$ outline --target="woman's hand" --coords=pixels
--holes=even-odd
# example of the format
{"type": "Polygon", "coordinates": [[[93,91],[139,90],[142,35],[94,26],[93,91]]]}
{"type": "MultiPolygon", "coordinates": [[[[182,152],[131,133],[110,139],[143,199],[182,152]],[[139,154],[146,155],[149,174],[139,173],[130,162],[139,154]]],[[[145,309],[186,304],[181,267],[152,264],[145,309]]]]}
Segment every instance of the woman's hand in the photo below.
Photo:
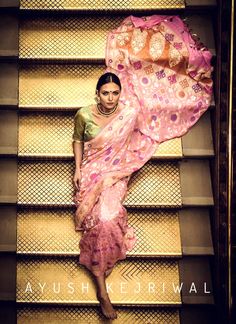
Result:
{"type": "Polygon", "coordinates": [[[81,173],[80,169],[76,169],[74,174],[73,181],[74,186],[78,191],[81,183],[81,173]]]}
{"type": "Polygon", "coordinates": [[[78,207],[75,213],[75,229],[76,231],[80,231],[84,229],[83,228],[82,226],[83,220],[81,220],[80,215],[78,207]]]}

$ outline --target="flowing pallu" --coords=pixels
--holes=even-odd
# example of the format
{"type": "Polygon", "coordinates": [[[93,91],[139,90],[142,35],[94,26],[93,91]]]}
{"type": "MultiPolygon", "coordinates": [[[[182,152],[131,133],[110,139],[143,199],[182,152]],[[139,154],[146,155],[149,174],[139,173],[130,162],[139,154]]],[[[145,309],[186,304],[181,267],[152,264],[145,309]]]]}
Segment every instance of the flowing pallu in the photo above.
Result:
{"type": "Polygon", "coordinates": [[[128,225],[127,212],[122,204],[127,195],[127,186],[132,173],[140,169],[153,155],[159,144],[172,138],[184,135],[198,120],[210,105],[212,92],[211,65],[212,54],[193,39],[186,26],[178,16],[169,16],[154,15],[142,18],[131,16],[127,17],[118,28],[108,33],[106,51],[106,72],[110,71],[118,75],[121,81],[122,89],[120,99],[121,111],[99,133],[95,138],[84,143],[84,152],[81,167],[82,176],[80,190],[74,193],[74,201],[77,207],[75,215],[75,230],[83,230],[83,235],[80,241],[80,262],[96,275],[100,275],[113,266],[117,260],[126,258],[126,252],[132,250],[137,240],[134,229],[128,225]]]}

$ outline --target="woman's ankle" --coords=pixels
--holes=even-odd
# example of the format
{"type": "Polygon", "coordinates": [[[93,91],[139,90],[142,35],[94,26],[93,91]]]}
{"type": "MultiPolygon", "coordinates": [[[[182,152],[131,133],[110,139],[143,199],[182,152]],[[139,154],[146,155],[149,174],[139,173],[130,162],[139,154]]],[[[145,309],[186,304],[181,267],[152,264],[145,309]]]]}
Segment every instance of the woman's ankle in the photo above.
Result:
{"type": "Polygon", "coordinates": [[[100,298],[106,298],[110,296],[108,294],[107,291],[97,291],[97,297],[100,298]]]}

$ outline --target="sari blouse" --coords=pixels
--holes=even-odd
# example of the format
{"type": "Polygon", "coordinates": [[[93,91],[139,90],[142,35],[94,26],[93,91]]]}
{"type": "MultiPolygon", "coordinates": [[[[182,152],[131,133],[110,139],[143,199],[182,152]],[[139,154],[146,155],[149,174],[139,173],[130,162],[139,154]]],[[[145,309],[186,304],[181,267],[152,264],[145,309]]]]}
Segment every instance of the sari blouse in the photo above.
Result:
{"type": "Polygon", "coordinates": [[[99,134],[103,127],[104,127],[116,116],[119,111],[117,108],[117,111],[110,116],[109,117],[105,117],[99,114],[96,110],[97,109],[93,109],[94,105],[90,103],[90,105],[85,106],[78,109],[74,117],[74,131],[72,137],[73,141],[80,142],[86,142],[94,138],[99,134]]]}
{"type": "Polygon", "coordinates": [[[101,129],[101,128],[96,122],[93,117],[93,114],[91,108],[92,105],[90,105],[79,108],[74,117],[74,130],[73,135],[72,137],[73,141],[80,142],[88,141],[96,136],[101,129]]]}

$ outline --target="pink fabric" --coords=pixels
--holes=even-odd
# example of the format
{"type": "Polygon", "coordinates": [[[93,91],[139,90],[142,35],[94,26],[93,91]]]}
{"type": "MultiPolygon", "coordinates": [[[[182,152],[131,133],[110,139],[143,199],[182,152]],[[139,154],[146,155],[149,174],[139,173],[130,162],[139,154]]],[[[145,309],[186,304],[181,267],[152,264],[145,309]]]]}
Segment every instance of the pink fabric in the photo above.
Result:
{"type": "Polygon", "coordinates": [[[83,230],[83,235],[80,242],[80,263],[84,265],[97,276],[114,265],[116,261],[126,257],[126,252],[132,250],[137,240],[134,229],[128,225],[127,212],[122,204],[127,194],[127,185],[132,173],[142,167],[152,156],[160,143],[169,139],[182,136],[194,125],[209,106],[211,101],[212,85],[211,73],[212,69],[210,62],[212,54],[207,50],[199,49],[196,45],[181,19],[176,16],[164,16],[154,15],[147,17],[140,18],[132,16],[127,17],[117,29],[110,32],[107,37],[106,58],[107,70],[116,73],[120,78],[122,85],[122,91],[120,99],[121,111],[110,124],[106,125],[96,137],[89,141],[84,143],[84,155],[81,167],[82,177],[80,190],[75,192],[74,199],[77,209],[75,215],[75,230],[83,230]]]}

